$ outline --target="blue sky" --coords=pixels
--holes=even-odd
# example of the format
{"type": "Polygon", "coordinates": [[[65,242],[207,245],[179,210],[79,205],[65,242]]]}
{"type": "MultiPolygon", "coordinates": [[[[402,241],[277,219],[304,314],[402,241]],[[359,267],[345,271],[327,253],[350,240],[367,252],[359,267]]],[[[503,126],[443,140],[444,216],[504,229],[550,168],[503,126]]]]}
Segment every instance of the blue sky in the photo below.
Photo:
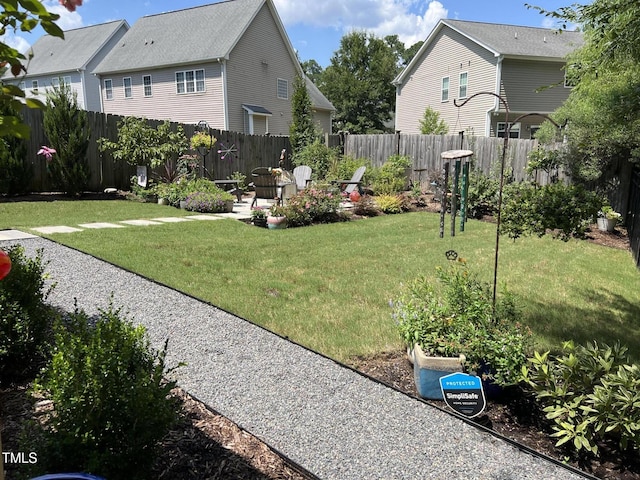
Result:
{"type": "MultiPolygon", "coordinates": [[[[323,67],[329,66],[332,54],[339,48],[341,36],[353,30],[366,30],[380,36],[397,34],[407,47],[418,41],[426,38],[439,19],[443,18],[542,27],[555,27],[556,23],[534,10],[526,8],[523,0],[289,0],[273,0],[292,43],[302,60],[314,59],[323,67]]],[[[126,19],[131,26],[142,16],[197,6],[216,2],[200,0],[84,0],[84,4],[71,14],[60,6],[57,0],[43,0],[49,10],[62,15],[59,24],[64,30],[101,23],[118,19],[126,19]]],[[[43,33],[39,31],[34,34],[6,35],[4,41],[24,52],[43,33]]],[[[551,10],[572,4],[576,0],[528,0],[533,4],[551,10]]]]}

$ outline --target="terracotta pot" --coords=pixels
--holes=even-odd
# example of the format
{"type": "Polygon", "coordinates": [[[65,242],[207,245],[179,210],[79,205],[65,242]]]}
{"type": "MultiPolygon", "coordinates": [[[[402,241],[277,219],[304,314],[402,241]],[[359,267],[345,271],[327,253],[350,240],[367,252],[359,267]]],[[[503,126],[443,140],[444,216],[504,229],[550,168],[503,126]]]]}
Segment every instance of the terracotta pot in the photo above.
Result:
{"type": "Polygon", "coordinates": [[[283,229],[287,227],[287,221],[286,217],[282,216],[278,217],[271,216],[267,216],[267,225],[269,229],[283,229]]]}

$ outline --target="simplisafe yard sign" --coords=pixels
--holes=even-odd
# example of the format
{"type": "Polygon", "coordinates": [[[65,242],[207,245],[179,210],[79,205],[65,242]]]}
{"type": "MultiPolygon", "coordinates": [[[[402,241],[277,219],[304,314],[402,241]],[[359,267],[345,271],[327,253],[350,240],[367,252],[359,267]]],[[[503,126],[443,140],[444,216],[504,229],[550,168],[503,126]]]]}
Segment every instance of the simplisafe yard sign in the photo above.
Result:
{"type": "Polygon", "coordinates": [[[473,417],[478,415],[483,412],[486,406],[486,402],[480,377],[458,372],[440,377],[440,384],[444,400],[447,405],[454,410],[468,417],[473,417]]]}

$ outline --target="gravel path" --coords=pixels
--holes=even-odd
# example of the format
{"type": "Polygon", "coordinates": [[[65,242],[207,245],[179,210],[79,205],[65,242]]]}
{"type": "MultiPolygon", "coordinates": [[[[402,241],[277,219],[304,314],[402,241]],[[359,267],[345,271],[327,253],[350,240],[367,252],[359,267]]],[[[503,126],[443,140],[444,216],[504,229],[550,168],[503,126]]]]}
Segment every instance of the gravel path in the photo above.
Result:
{"type": "Polygon", "coordinates": [[[75,297],[79,306],[91,314],[107,306],[112,292],[114,306],[122,306],[136,322],[146,326],[152,343],[158,348],[169,338],[168,366],[183,361],[188,365],[178,370],[177,379],[181,387],[271,446],[323,479],[349,480],[380,479],[524,479],[569,480],[581,477],[557,465],[518,450],[509,444],[433,407],[377,383],[226,312],[88,256],[44,239],[19,240],[32,256],[37,248],[44,248],[49,272],[57,285],[50,298],[51,303],[71,311],[75,297]]]}

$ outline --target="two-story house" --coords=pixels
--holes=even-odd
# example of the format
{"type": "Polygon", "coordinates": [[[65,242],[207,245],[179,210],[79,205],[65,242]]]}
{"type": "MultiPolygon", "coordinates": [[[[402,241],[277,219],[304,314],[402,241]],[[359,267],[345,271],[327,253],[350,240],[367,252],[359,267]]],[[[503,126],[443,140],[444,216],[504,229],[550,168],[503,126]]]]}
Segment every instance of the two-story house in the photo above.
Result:
{"type": "MultiPolygon", "coordinates": [[[[565,80],[566,56],[583,43],[581,32],[558,31],[548,29],[445,19],[439,22],[410,63],[394,81],[396,88],[396,129],[404,133],[421,133],[419,124],[427,106],[438,112],[449,128],[450,135],[464,131],[483,136],[504,136],[507,129],[504,104],[494,95],[481,95],[471,100],[462,108],[456,108],[453,101],[462,102],[478,92],[487,91],[500,95],[508,104],[510,121],[525,113],[550,114],[568,98],[570,87],[565,80]]],[[[511,138],[533,138],[542,118],[531,116],[511,126],[511,138]]]]}
{"type": "MultiPolygon", "coordinates": [[[[256,134],[288,135],[292,118],[291,105],[292,86],[296,75],[304,74],[272,0],[231,0],[212,4],[144,17],[138,20],[94,71],[100,77],[102,109],[105,113],[128,115],[193,124],[204,120],[213,128],[256,134]]],[[[334,108],[312,83],[308,88],[314,109],[314,120],[323,132],[331,132],[331,115],[334,108]]]]}
{"type": "Polygon", "coordinates": [[[45,102],[47,90],[63,81],[76,93],[80,108],[93,111],[101,111],[99,81],[92,73],[94,69],[125,34],[129,27],[127,21],[121,20],[65,31],[63,39],[49,35],[45,35],[39,38],[25,55],[30,58],[27,67],[27,73],[17,79],[8,71],[1,80],[18,84],[28,97],[33,97],[45,102]]]}

